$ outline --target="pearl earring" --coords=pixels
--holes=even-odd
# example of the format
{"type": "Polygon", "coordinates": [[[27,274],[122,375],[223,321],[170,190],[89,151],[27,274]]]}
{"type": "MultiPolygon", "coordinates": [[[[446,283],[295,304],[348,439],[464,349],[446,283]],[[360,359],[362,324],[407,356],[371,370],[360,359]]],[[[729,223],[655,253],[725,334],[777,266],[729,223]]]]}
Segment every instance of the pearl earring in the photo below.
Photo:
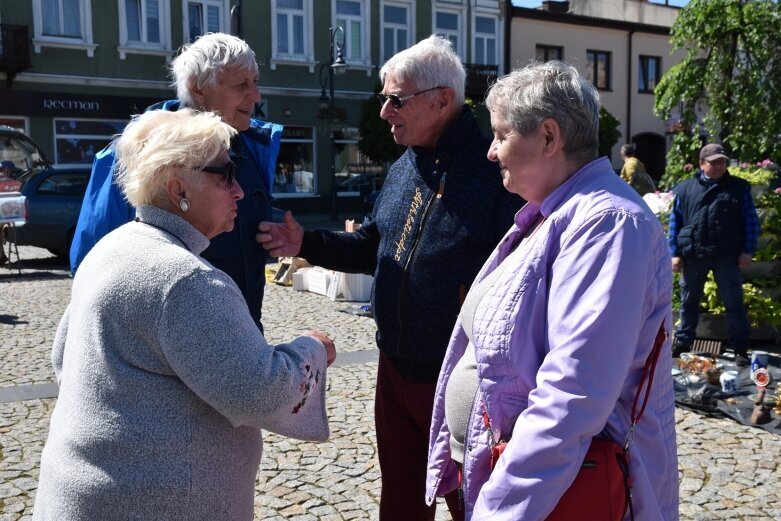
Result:
{"type": "Polygon", "coordinates": [[[186,212],[189,210],[190,206],[189,200],[186,198],[184,198],[180,200],[179,205],[180,209],[184,212],[186,212]]]}

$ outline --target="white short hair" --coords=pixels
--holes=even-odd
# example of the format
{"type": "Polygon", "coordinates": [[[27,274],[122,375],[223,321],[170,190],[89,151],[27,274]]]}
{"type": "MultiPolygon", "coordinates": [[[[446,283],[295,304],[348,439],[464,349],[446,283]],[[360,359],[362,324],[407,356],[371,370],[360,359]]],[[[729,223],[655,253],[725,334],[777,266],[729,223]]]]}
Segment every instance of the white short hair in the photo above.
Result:
{"type": "Polygon", "coordinates": [[[116,180],[129,203],[135,207],[147,204],[159,205],[165,198],[166,182],[174,174],[184,177],[199,175],[194,171],[208,164],[230,147],[230,140],[237,132],[213,112],[200,112],[185,108],[174,112],[161,110],[149,111],[138,116],[129,123],[123,133],[115,143],[116,161],[116,180]]]}
{"type": "Polygon", "coordinates": [[[460,59],[453,49],[451,42],[447,39],[438,35],[433,35],[392,56],[382,67],[379,74],[384,86],[386,74],[392,73],[398,82],[407,81],[413,82],[418,90],[432,89],[436,87],[450,87],[455,93],[455,100],[458,105],[464,104],[465,94],[465,82],[466,72],[460,59]]]}
{"type": "Polygon", "coordinates": [[[192,95],[193,89],[202,90],[205,85],[215,86],[217,81],[217,75],[223,70],[234,67],[251,71],[255,75],[258,71],[255,54],[245,41],[237,37],[223,33],[208,33],[198,38],[194,43],[182,45],[179,55],[172,61],[170,69],[173,80],[172,86],[176,89],[178,99],[187,107],[200,108],[192,95]]]}
{"type": "Polygon", "coordinates": [[[520,135],[525,135],[537,129],[545,119],[554,119],[560,127],[564,138],[564,152],[568,158],[590,161],[598,157],[599,120],[600,98],[597,89],[577,72],[574,67],[561,61],[535,62],[501,77],[490,87],[486,97],[486,106],[491,111],[499,111],[520,135]]]}

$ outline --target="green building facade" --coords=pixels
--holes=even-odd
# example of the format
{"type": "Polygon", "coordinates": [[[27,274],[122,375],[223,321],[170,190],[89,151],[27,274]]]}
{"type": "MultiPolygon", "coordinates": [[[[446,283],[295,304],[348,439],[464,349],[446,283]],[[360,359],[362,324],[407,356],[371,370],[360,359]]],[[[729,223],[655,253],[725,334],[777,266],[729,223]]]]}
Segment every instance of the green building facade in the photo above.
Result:
{"type": "Polygon", "coordinates": [[[380,187],[388,164],[378,164],[358,151],[362,106],[375,95],[380,67],[388,57],[435,32],[450,38],[467,68],[467,95],[480,103],[489,80],[506,69],[507,0],[27,0],[0,0],[0,123],[18,127],[40,144],[53,163],[90,163],[95,154],[136,114],[152,103],[174,97],[167,67],[181,45],[208,31],[230,32],[245,39],[258,56],[260,101],[255,116],[285,125],[274,188],[275,205],[299,213],[329,212],[354,213],[362,208],[364,195],[380,187]],[[330,75],[329,65],[341,57],[347,66],[330,75]]]}

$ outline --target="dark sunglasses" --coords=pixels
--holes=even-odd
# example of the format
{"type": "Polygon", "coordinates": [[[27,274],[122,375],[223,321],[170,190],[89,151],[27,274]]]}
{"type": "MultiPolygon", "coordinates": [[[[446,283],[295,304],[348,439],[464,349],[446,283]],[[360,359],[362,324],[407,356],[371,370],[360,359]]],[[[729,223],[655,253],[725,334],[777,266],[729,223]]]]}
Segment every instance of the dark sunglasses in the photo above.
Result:
{"type": "Polygon", "coordinates": [[[390,101],[392,106],[397,110],[402,109],[404,102],[414,97],[427,92],[438,89],[447,88],[442,86],[438,86],[432,88],[426,89],[422,91],[417,92],[407,96],[400,97],[394,94],[390,94],[386,95],[381,93],[377,94],[377,98],[383,108],[387,101],[390,101]]]}
{"type": "Polygon", "coordinates": [[[217,174],[221,175],[225,177],[225,183],[227,188],[231,188],[234,184],[236,172],[236,166],[234,162],[230,161],[221,167],[211,166],[206,166],[202,167],[198,170],[209,173],[217,174]]]}

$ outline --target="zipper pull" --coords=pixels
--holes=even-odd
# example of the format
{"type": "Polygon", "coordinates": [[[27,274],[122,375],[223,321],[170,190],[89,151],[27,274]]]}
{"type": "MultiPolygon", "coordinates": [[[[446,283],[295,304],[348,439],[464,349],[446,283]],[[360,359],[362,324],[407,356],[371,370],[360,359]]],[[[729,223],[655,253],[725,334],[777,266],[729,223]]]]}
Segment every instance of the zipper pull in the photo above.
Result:
{"type": "Polygon", "coordinates": [[[440,179],[439,184],[439,188],[436,196],[438,200],[442,197],[444,191],[447,174],[447,172],[445,171],[440,179]]]}

